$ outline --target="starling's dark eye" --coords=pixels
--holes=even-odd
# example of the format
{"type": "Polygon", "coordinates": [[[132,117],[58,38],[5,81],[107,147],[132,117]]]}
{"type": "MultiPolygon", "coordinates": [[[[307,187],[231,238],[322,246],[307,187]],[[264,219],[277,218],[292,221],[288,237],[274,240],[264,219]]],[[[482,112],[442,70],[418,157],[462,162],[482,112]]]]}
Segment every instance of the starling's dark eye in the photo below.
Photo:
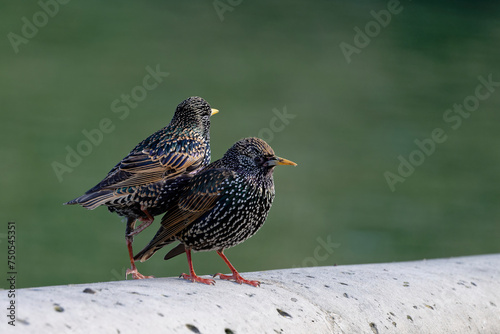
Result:
{"type": "Polygon", "coordinates": [[[258,156],[254,158],[254,161],[258,164],[260,165],[261,164],[264,162],[264,158],[260,156],[258,156]]]}

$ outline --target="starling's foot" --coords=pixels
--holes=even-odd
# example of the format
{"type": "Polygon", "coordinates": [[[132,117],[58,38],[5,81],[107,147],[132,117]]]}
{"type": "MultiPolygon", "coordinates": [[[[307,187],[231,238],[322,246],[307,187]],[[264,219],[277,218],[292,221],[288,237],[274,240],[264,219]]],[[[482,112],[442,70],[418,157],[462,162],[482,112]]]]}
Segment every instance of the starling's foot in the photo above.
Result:
{"type": "Polygon", "coordinates": [[[133,279],[145,279],[154,278],[154,276],[147,276],[140,274],[136,268],[133,269],[129,268],[126,272],[126,279],[130,273],[131,274],[132,274],[133,279]]]}
{"type": "Polygon", "coordinates": [[[231,275],[226,275],[219,273],[215,274],[214,277],[220,276],[220,279],[227,280],[233,280],[237,283],[241,284],[243,283],[251,285],[255,287],[259,287],[260,286],[260,282],[255,280],[247,280],[243,278],[240,274],[236,272],[231,275]]]}
{"type": "Polygon", "coordinates": [[[140,220],[143,222],[137,228],[132,230],[129,232],[125,233],[125,238],[131,238],[133,241],[134,235],[135,235],[140,233],[150,226],[149,225],[153,224],[153,221],[151,220],[140,220]]]}
{"type": "Polygon", "coordinates": [[[211,279],[205,279],[200,277],[195,274],[194,273],[190,275],[184,273],[179,276],[187,280],[189,280],[193,282],[198,282],[203,283],[209,285],[215,285],[215,280],[211,279]]]}
{"type": "Polygon", "coordinates": [[[145,219],[139,218],[139,219],[142,223],[136,228],[127,233],[126,232],[126,237],[130,238],[131,237],[138,234],[144,230],[152,224],[154,220],[152,219],[145,219]]]}

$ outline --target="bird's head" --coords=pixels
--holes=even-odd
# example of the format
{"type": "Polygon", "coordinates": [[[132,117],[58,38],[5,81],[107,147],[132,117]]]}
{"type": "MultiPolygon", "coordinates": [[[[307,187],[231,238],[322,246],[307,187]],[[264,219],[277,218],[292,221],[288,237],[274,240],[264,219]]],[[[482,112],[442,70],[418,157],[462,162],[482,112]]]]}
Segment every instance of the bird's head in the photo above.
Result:
{"type": "Polygon", "coordinates": [[[220,112],[216,109],[211,108],[207,101],[200,97],[191,97],[183,101],[177,106],[172,122],[179,125],[183,126],[183,128],[187,128],[196,127],[201,128],[202,132],[208,132],[210,127],[210,117],[215,114],[220,112]]]}
{"type": "Polygon", "coordinates": [[[223,159],[227,161],[234,169],[245,174],[257,176],[258,175],[272,175],[272,172],[275,166],[280,165],[289,165],[296,166],[296,163],[286,159],[276,156],[273,150],[264,140],[253,137],[249,137],[241,140],[235,143],[226,153],[223,159]]]}

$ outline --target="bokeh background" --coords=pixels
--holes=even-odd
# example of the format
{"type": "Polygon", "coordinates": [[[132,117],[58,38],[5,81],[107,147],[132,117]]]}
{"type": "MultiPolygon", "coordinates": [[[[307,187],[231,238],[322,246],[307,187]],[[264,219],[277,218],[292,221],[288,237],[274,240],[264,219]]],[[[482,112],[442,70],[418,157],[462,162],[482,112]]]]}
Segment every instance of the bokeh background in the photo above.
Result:
{"type": "MultiPolygon", "coordinates": [[[[344,42],[354,46],[355,26],[364,31],[367,23],[375,20],[370,11],[386,10],[391,1],[286,1],[214,1],[210,0],[185,2],[73,1],[59,5],[58,11],[25,43],[13,48],[8,33],[23,35],[24,18],[44,23],[38,2],[4,2],[0,5],[1,49],[0,76],[1,115],[1,207],[0,254],[7,254],[7,221],[16,221],[18,287],[120,280],[129,264],[124,239],[124,221],[103,207],[90,212],[80,207],[61,205],[92,187],[140,141],[169,122],[178,103],[189,96],[200,95],[221,112],[213,118],[211,132],[213,159],[219,158],[238,138],[260,135],[270,142],[277,154],[299,163],[297,167],[278,167],[275,172],[277,196],[266,223],[256,236],[225,253],[233,263],[242,272],[303,266],[402,261],[500,252],[499,166],[500,162],[500,90],[499,86],[454,130],[443,118],[446,110],[474,95],[479,75],[500,83],[500,5],[493,2],[443,1],[401,1],[387,26],[371,32],[370,43],[351,55],[349,64],[339,45],[344,42]],[[392,192],[384,176],[387,171],[397,174],[400,155],[406,159],[417,147],[414,141],[429,138],[433,129],[442,128],[447,138],[392,192]],[[94,129],[107,117],[114,126],[80,163],[59,180],[52,166],[55,161],[66,165],[67,146],[75,149],[85,137],[81,131],[94,129]],[[122,119],[111,108],[112,102],[141,84],[149,66],[170,74],[122,119]],[[286,123],[274,120],[277,111],[290,115],[286,123]]],[[[174,277],[188,270],[185,255],[163,262],[167,249],[138,267],[142,273],[174,277]]],[[[228,271],[216,253],[195,253],[194,264],[199,275],[228,271]]],[[[135,238],[135,250],[140,250],[157,230],[153,226],[135,238]]]]}

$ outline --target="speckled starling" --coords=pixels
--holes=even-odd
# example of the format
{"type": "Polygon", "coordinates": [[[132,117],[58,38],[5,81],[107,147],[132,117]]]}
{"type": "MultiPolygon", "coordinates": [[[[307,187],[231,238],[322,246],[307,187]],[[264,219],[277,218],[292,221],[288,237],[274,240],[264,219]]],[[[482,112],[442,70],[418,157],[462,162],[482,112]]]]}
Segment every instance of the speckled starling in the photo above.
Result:
{"type": "Polygon", "coordinates": [[[127,270],[127,275],[132,274],[135,279],[150,278],[138,272],[134,262],[132,248],[133,236],[141,232],[153,222],[153,216],[164,213],[169,202],[175,199],[183,185],[195,174],[210,163],[211,156],[210,143],[210,116],[219,111],[213,108],[203,99],[199,97],[190,97],[179,104],[169,125],[156,132],[141,142],[123,159],[114,167],[102,181],[81,196],[64,204],[79,204],[88,209],[94,209],[101,205],[106,205],[111,212],[115,212],[121,216],[127,217],[126,240],[132,268],[127,270]],[[142,221],[141,225],[135,228],[137,220],[142,221]]]}
{"type": "Polygon", "coordinates": [[[256,138],[246,138],[235,143],[224,155],[221,159],[210,164],[190,180],[177,200],[171,202],[162,220],[160,229],[150,243],[133,258],[142,262],[148,259],[162,247],[175,241],[181,242],[165,256],[165,261],[186,251],[190,274],[182,274],[182,278],[207,284],[215,284],[214,280],[201,278],[194,273],[191,257],[191,251],[217,251],[231,271],[232,275],[215,274],[222,279],[258,286],[261,282],[244,279],[229,262],[223,251],[240,243],[254,235],[265,221],[275,195],[273,172],[275,165],[296,165],[295,163],[276,156],[272,148],[263,140],[256,138]]]}

